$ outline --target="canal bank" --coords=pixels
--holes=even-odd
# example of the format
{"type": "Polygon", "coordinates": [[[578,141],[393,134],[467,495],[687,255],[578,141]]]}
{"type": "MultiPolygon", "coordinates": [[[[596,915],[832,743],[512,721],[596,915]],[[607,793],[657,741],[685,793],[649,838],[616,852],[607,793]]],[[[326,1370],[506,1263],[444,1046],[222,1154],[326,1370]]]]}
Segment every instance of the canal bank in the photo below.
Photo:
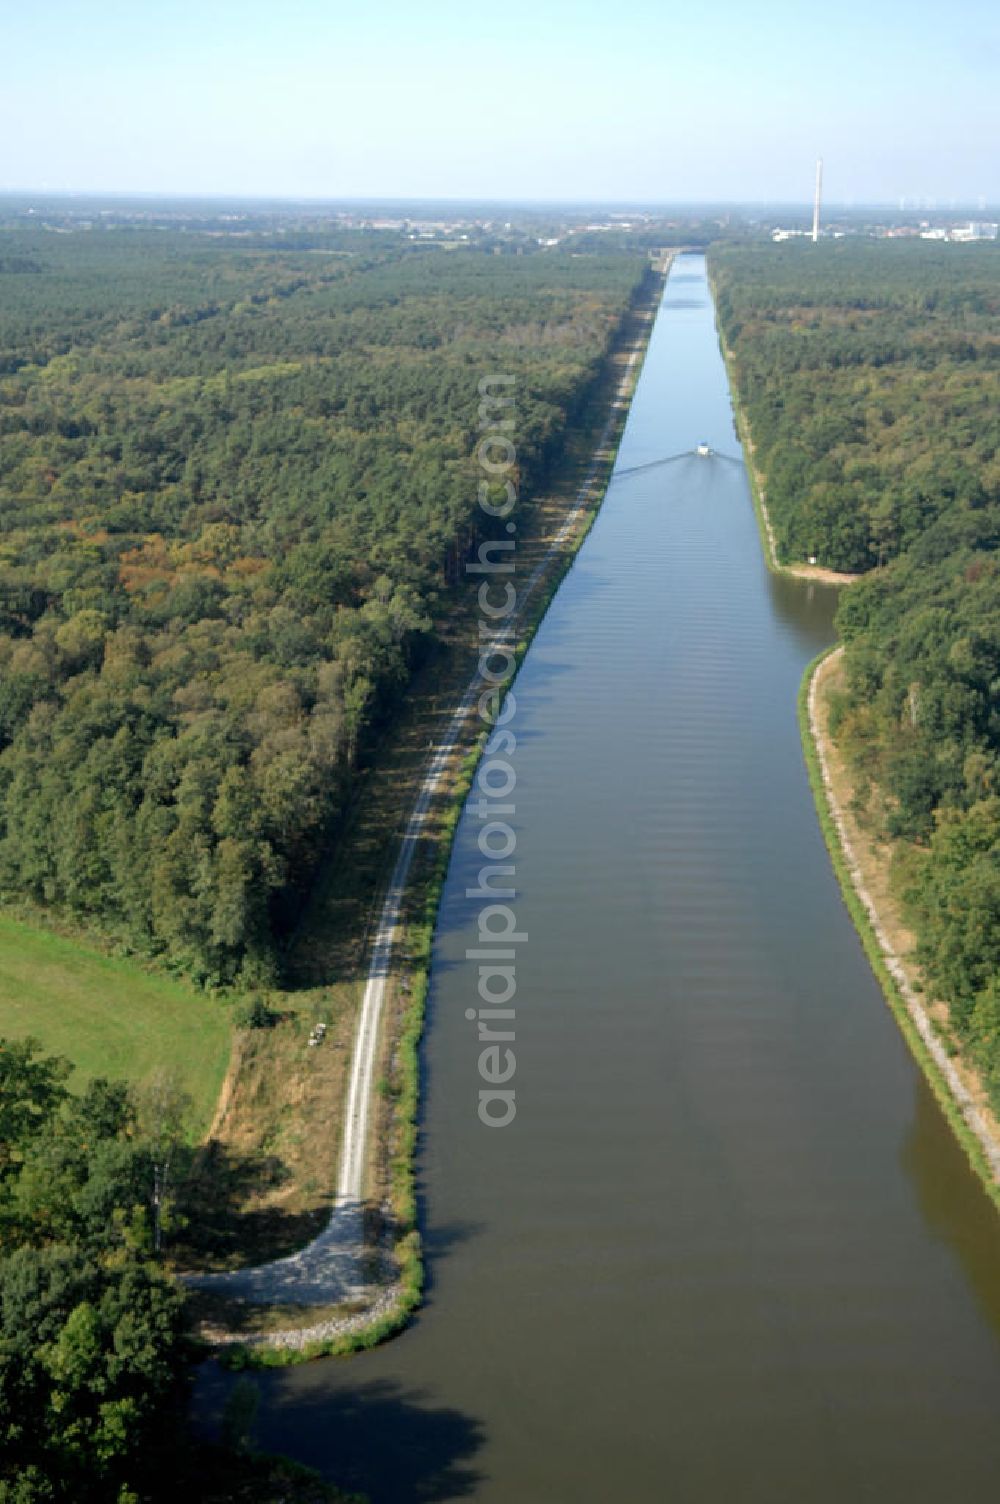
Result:
{"type": "MultiPolygon", "coordinates": [[[[605,1504],[608,1499],[704,1501],[976,1500],[991,1491],[1000,1463],[1000,1234],[995,1217],[884,1005],[830,870],[801,756],[794,700],[805,667],[832,639],[833,592],[766,570],[744,473],[732,463],[695,457],[618,479],[538,631],[517,682],[517,917],[528,938],[519,956],[518,1118],[499,1133],[477,1121],[478,1039],[466,1016],[477,987],[466,953],[476,942],[477,826],[470,810],[460,820],[433,941],[418,1182],[429,1281],[426,1306],[401,1338],[373,1353],[260,1376],[259,1444],[290,1453],[381,1503],[469,1498],[488,1504],[605,1504]]],[[[702,259],[675,262],[619,450],[618,470],[632,470],[706,442],[722,456],[737,447],[702,259]]],[[[197,1402],[209,1417],[224,1399],[226,1376],[206,1369],[197,1402]]]]}
{"type": "Polygon", "coordinates": [[[946,1032],[940,1033],[923,997],[923,978],[910,957],[916,940],[905,929],[898,902],[892,891],[888,858],[877,854],[869,835],[861,828],[850,805],[854,794],[850,773],[829,731],[829,695],[842,670],[842,646],[822,655],[805,673],[799,697],[800,728],[818,815],[846,902],[887,1001],[915,1057],[992,1202],[1000,1209],[1000,1135],[981,1082],[949,1038],[946,1013],[939,1020],[946,1032]]]}
{"type": "MultiPolygon", "coordinates": [[[[773,526],[767,504],[763,477],[756,463],[754,442],[747,418],[740,401],[735,359],[720,328],[718,336],[730,390],[735,428],[741,444],[747,471],[748,483],[759,528],[761,545],[768,566],[773,572],[837,587],[850,584],[861,576],[829,569],[806,561],[783,563],[779,562],[773,526]]],[[[714,299],[715,289],[710,275],[709,286],[714,299]]]]}
{"type": "MultiPolygon", "coordinates": [[[[368,939],[370,961],[344,1094],[347,1098],[337,1191],[326,1227],[302,1249],[279,1259],[219,1273],[188,1275],[186,1281],[212,1313],[199,1326],[201,1340],[221,1350],[229,1366],[278,1366],[319,1356],[369,1349],[400,1329],[420,1302],[423,1270],[416,1216],[413,1162],[419,1094],[418,1048],[422,1034],[431,937],[454,831],[486,737],[483,698],[498,708],[541,618],[602,503],[673,252],[656,259],[608,357],[603,374],[563,455],[564,472],[550,493],[531,500],[527,519],[519,502],[511,507],[518,540],[480,547],[479,559],[506,548],[501,566],[468,565],[470,595],[479,576],[510,575],[511,606],[501,623],[491,607],[478,634],[478,666],[469,683],[447,686],[459,701],[429,742],[430,756],[411,785],[401,841],[392,840],[392,863],[368,939]],[[380,1216],[393,1235],[375,1239],[370,1228],[379,1191],[384,1195],[380,1216]],[[490,669],[497,656],[507,657],[507,669],[499,677],[490,669]]],[[[513,418],[482,438],[479,445],[506,444],[513,418]]],[[[480,414],[505,408],[486,395],[480,381],[480,414]]]]}

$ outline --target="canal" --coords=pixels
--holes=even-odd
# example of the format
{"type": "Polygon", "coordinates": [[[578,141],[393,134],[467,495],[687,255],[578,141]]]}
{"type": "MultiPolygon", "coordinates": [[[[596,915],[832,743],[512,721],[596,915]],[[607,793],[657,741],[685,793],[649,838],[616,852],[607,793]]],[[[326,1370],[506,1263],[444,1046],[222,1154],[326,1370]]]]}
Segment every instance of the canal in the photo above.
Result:
{"type": "MultiPolygon", "coordinates": [[[[833,592],[767,573],[739,455],[702,258],[682,256],[672,270],[618,456],[621,471],[708,443],[717,451],[614,479],[598,520],[541,626],[516,684],[516,918],[528,937],[517,953],[517,1117],[507,1129],[484,1128],[477,1115],[476,971],[464,952],[476,941],[479,820],[467,809],[458,832],[436,936],[427,1041],[420,1180],[431,1289],[413,1328],[381,1351],[262,1375],[258,1444],[290,1453],[380,1504],[469,1498],[487,1504],[744,1504],[965,1501],[995,1496],[1000,1481],[1000,1226],[892,1022],[840,898],[812,807],[796,728],[795,697],[804,666],[832,637],[833,592]]],[[[210,1408],[221,1386],[208,1376],[201,1397],[210,1408]]]]}

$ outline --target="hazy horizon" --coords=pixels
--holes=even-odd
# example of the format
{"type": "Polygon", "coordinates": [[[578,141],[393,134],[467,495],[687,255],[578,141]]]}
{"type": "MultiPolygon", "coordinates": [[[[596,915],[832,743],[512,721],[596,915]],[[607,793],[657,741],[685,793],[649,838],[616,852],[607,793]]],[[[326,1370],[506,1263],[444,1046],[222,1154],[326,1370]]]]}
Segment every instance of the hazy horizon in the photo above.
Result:
{"type": "Polygon", "coordinates": [[[876,7],[848,0],[835,15],[815,15],[783,0],[756,14],[732,0],[719,0],[707,19],[687,7],[640,0],[623,16],[587,0],[539,7],[513,0],[502,15],[479,18],[455,0],[434,0],[419,10],[391,0],[365,13],[315,0],[293,0],[279,12],[261,0],[222,0],[209,10],[178,0],[148,10],[115,0],[52,0],[34,11],[10,9],[4,24],[11,77],[0,104],[0,128],[19,148],[0,162],[0,192],[15,193],[334,201],[344,200],[646,205],[799,204],[810,201],[815,156],[824,156],[826,201],[837,206],[973,205],[1000,200],[995,79],[1000,58],[1000,19],[983,0],[960,0],[951,8],[889,0],[876,7]]]}
{"type": "MultiPolygon", "coordinates": [[[[647,201],[639,199],[528,197],[485,198],[476,196],[363,194],[325,195],[257,194],[253,193],[98,189],[54,189],[30,188],[0,189],[0,202],[15,200],[66,203],[93,203],[245,206],[249,208],[407,209],[450,208],[467,210],[586,211],[605,210],[621,215],[629,211],[653,216],[688,213],[785,211],[812,216],[812,197],[797,199],[698,199],[647,201]]],[[[824,214],[860,214],[870,211],[943,215],[1000,210],[1000,196],[994,201],[951,198],[945,201],[904,200],[832,201],[823,195],[824,214]]]]}

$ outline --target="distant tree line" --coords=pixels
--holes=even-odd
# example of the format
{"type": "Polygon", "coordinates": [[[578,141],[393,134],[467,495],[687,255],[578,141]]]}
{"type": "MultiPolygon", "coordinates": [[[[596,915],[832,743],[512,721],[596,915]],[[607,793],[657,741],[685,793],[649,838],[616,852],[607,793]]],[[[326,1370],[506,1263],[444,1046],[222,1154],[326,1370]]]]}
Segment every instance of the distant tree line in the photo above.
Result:
{"type": "Polygon", "coordinates": [[[871,571],[843,595],[837,625],[846,645],[846,692],[835,708],[833,727],[856,772],[860,799],[876,833],[895,842],[895,876],[933,995],[948,1002],[952,1027],[981,1072],[995,1107],[1000,1110],[1000,380],[1000,248],[889,244],[719,250],[714,261],[721,326],[735,354],[740,397],[747,411],[783,557],[813,553],[834,566],[871,571]]]}

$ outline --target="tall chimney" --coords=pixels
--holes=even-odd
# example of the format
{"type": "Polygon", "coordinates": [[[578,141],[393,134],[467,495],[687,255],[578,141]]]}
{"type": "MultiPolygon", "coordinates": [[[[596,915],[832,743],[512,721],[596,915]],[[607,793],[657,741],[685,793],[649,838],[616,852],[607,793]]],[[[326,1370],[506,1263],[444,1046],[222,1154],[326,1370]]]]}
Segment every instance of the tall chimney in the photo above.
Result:
{"type": "Polygon", "coordinates": [[[817,158],[816,169],[812,239],[814,243],[818,242],[822,183],[822,158],[817,158]]]}

